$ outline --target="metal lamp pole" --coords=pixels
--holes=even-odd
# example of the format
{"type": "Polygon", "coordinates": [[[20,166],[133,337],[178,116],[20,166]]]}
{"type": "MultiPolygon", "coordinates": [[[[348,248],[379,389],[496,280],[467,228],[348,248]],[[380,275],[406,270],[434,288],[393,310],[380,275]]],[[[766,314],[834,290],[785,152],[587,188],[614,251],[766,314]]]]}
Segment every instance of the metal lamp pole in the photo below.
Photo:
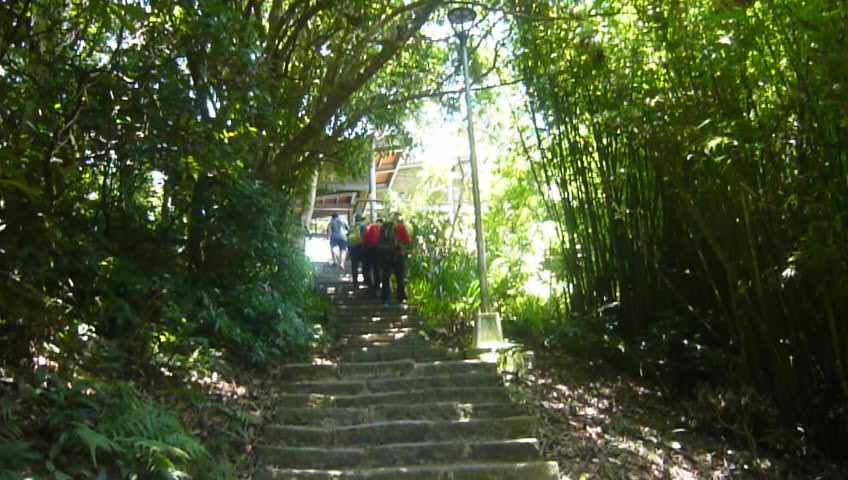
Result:
{"type": "Polygon", "coordinates": [[[464,93],[466,108],[467,130],[472,178],[472,187],[475,216],[475,224],[477,255],[477,267],[480,285],[481,301],[481,312],[485,314],[491,311],[487,274],[486,256],[480,195],[479,180],[474,129],[472,115],[472,107],[470,99],[470,81],[468,73],[468,64],[467,43],[469,34],[467,29],[476,17],[474,10],[466,7],[453,8],[447,15],[460,42],[460,52],[462,60],[464,83],[464,93]]]}

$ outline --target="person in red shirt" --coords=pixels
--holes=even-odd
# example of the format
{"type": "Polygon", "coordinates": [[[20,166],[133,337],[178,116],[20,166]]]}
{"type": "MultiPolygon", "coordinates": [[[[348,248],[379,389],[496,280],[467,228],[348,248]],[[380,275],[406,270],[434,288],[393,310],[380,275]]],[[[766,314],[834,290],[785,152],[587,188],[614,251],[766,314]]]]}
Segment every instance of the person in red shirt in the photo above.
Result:
{"type": "Polygon", "coordinates": [[[376,223],[369,225],[363,238],[362,242],[364,262],[364,268],[368,275],[366,275],[369,292],[369,297],[376,299],[381,284],[380,259],[378,248],[381,235],[382,218],[378,218],[376,223]]]}
{"type": "Polygon", "coordinates": [[[384,304],[388,304],[391,294],[390,278],[394,273],[397,283],[397,295],[398,303],[406,302],[405,282],[406,278],[406,256],[412,245],[412,239],[409,231],[404,223],[402,218],[398,215],[392,220],[386,222],[382,225],[379,244],[377,249],[380,259],[381,281],[381,299],[384,304]]]}

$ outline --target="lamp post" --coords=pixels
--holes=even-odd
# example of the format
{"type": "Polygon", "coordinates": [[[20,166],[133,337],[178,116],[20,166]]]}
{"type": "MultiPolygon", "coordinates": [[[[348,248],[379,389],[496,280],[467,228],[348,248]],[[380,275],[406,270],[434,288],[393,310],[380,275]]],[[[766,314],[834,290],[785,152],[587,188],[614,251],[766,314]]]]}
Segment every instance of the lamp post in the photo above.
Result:
{"type": "Polygon", "coordinates": [[[475,224],[477,255],[477,267],[479,279],[481,300],[481,312],[478,316],[476,328],[476,342],[479,347],[485,344],[502,341],[502,337],[499,317],[491,312],[491,308],[488,285],[485,244],[481,206],[478,169],[470,93],[470,82],[468,72],[468,61],[467,46],[470,28],[477,15],[472,8],[465,7],[458,7],[448,11],[448,18],[455,33],[459,40],[464,82],[464,93],[466,108],[467,131],[472,178],[472,187],[475,217],[475,224]]]}

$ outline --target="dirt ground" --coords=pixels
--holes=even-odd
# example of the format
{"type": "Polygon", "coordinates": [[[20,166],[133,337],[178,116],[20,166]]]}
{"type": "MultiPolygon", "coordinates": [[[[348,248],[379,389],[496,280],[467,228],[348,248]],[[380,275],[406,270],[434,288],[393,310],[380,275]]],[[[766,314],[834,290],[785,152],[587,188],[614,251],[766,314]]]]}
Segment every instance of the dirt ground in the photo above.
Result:
{"type": "Polygon", "coordinates": [[[703,417],[695,419],[691,412],[699,406],[692,400],[673,398],[656,387],[650,388],[608,372],[601,373],[577,360],[561,357],[553,358],[537,355],[534,367],[513,380],[515,394],[541,419],[538,435],[545,458],[558,461],[563,479],[575,480],[594,479],[628,480],[645,479],[838,479],[847,478],[844,470],[813,457],[799,458],[777,452],[755,452],[744,442],[722,433],[723,426],[706,424],[703,417]]]}

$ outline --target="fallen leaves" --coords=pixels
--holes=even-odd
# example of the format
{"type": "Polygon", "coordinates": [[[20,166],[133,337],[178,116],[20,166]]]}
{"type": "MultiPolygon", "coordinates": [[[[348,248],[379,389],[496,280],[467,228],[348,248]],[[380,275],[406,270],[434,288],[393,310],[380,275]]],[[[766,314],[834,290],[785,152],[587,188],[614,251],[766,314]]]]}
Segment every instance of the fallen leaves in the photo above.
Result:
{"type": "Polygon", "coordinates": [[[631,480],[651,478],[678,480],[709,479],[809,478],[802,467],[775,458],[759,457],[717,435],[707,426],[699,425],[687,416],[685,408],[669,396],[650,388],[613,375],[602,375],[590,372],[576,361],[560,357],[555,360],[542,357],[539,368],[512,382],[523,390],[529,407],[541,420],[538,436],[544,457],[559,462],[562,479],[622,479],[631,480]]]}

